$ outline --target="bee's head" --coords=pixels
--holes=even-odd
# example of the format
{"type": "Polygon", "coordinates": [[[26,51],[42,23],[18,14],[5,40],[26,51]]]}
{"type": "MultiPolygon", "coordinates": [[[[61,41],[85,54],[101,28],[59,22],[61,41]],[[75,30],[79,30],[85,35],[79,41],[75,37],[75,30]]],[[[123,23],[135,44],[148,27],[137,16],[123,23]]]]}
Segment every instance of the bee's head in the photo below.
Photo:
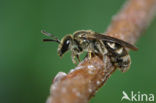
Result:
{"type": "Polygon", "coordinates": [[[63,56],[63,54],[69,50],[71,46],[72,40],[72,35],[68,35],[63,38],[62,39],[58,47],[58,54],[59,56],[63,56]]]}
{"type": "Polygon", "coordinates": [[[43,39],[43,41],[50,41],[59,43],[58,50],[59,51],[57,51],[59,56],[63,56],[64,53],[70,49],[70,47],[72,40],[72,35],[68,35],[64,37],[61,41],[58,39],[53,35],[49,33],[42,30],[41,32],[46,35],[52,37],[52,39],[43,39]]]}

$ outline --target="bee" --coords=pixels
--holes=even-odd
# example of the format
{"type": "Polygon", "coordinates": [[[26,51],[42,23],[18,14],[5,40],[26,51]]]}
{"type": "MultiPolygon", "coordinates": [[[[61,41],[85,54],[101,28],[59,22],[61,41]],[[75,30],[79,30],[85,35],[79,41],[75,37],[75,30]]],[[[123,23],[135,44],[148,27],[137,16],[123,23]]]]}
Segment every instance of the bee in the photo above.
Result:
{"type": "Polygon", "coordinates": [[[131,62],[131,61],[130,57],[126,48],[128,48],[135,51],[137,50],[137,48],[131,44],[128,43],[122,40],[105,35],[100,34],[90,30],[81,30],[73,33],[73,35],[71,34],[69,34],[65,36],[60,40],[53,35],[44,31],[40,31],[44,34],[48,36],[52,37],[52,39],[43,39],[43,41],[49,41],[56,42],[59,44],[57,52],[60,57],[62,57],[66,52],[70,50],[71,52],[72,61],[75,65],[76,63],[75,57],[76,58],[77,58],[80,63],[80,59],[79,57],[83,52],[87,52],[88,54],[88,58],[91,59],[92,55],[95,54],[99,54],[103,56],[104,58],[105,56],[109,57],[114,66],[115,66],[121,70],[123,72],[127,71],[130,66],[131,62]]]}

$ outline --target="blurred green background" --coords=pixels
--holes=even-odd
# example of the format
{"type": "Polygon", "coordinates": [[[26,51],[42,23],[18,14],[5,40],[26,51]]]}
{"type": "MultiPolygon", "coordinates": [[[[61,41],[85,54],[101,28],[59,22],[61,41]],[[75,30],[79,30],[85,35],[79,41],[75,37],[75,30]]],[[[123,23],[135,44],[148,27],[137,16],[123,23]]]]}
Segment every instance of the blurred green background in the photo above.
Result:
{"type": "MultiPolygon", "coordinates": [[[[109,24],[112,16],[116,13],[125,1],[126,0],[1,0],[0,3],[0,103],[44,103],[49,95],[49,89],[52,81],[55,75],[60,71],[68,73],[70,69],[75,67],[72,62],[70,57],[70,53],[67,53],[61,60],[57,53],[57,43],[43,43],[42,39],[46,37],[40,33],[41,29],[44,29],[54,34],[59,38],[62,38],[65,34],[72,33],[77,30],[85,29],[91,29],[97,32],[104,32],[109,24]]],[[[130,94],[131,91],[145,93],[152,93],[156,95],[156,38],[156,18],[151,24],[147,31],[142,34],[144,34],[136,44],[140,51],[134,52],[130,52],[132,60],[131,68],[127,73],[122,73],[117,70],[111,77],[107,82],[97,93],[90,103],[112,103],[116,102],[119,103],[121,100],[123,90],[130,94]]],[[[128,102],[125,99],[124,103],[128,102]]]]}

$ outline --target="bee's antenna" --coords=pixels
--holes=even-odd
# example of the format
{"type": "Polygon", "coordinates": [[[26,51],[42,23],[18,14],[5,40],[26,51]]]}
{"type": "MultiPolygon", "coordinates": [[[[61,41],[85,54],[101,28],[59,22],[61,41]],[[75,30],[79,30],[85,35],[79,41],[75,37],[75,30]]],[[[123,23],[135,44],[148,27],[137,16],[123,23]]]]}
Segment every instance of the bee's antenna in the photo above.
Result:
{"type": "Polygon", "coordinates": [[[56,37],[50,33],[46,32],[45,30],[41,30],[41,33],[45,34],[44,35],[52,37],[54,39],[43,39],[43,41],[51,41],[54,42],[52,41],[59,43],[60,43],[60,40],[56,37]]]}

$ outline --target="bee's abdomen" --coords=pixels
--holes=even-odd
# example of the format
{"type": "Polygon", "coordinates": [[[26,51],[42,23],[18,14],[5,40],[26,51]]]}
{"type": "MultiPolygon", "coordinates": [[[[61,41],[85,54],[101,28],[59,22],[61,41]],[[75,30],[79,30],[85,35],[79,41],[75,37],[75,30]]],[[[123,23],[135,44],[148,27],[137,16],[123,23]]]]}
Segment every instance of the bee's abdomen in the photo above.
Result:
{"type": "Polygon", "coordinates": [[[119,44],[111,42],[104,42],[104,45],[105,43],[107,50],[108,48],[108,55],[111,59],[111,62],[123,72],[127,71],[131,63],[130,57],[126,49],[124,48],[126,47],[124,47],[119,44]]]}
{"type": "Polygon", "coordinates": [[[121,71],[124,72],[128,70],[130,66],[131,63],[130,58],[130,57],[127,53],[127,55],[119,57],[116,58],[115,67],[116,65],[119,69],[120,68],[121,71]]]}

